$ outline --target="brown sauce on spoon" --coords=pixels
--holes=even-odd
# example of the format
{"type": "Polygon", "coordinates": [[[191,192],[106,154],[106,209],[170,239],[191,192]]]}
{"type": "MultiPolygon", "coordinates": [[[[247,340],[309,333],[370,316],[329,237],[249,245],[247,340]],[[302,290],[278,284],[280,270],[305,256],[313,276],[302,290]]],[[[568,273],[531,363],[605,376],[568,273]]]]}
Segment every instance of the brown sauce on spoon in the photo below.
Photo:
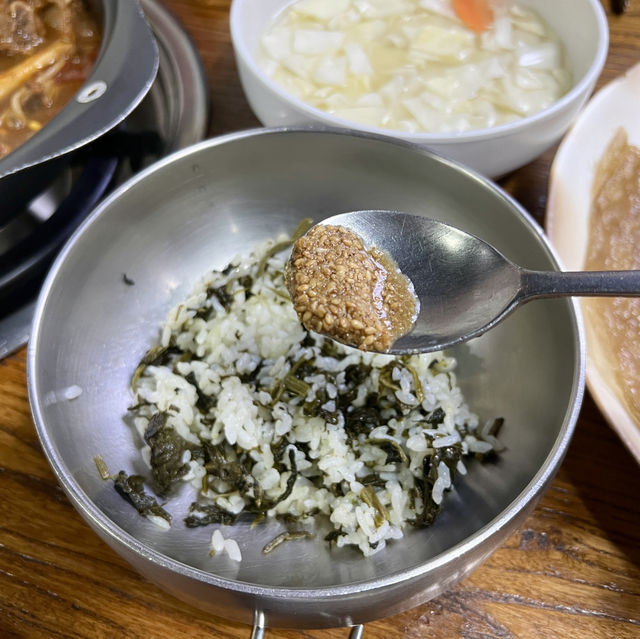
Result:
{"type": "Polygon", "coordinates": [[[401,273],[391,256],[376,248],[366,248],[358,235],[343,227],[319,224],[295,242],[286,272],[286,282],[296,311],[305,327],[361,349],[382,352],[387,351],[397,339],[410,331],[417,316],[419,306],[410,280],[401,273]]]}

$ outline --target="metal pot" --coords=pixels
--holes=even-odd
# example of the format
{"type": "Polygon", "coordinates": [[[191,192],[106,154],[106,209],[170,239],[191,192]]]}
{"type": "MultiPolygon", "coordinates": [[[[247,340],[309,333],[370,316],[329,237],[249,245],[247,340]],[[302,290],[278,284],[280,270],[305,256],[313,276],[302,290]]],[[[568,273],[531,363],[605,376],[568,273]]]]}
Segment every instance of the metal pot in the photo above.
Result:
{"type": "Polygon", "coordinates": [[[88,0],[101,25],[102,43],[99,55],[90,77],[77,94],[51,122],[26,142],[0,161],[0,224],[14,215],[53,179],[67,159],[68,154],[101,136],[119,123],[135,108],[150,89],[158,68],[158,52],[156,42],[146,21],[138,0],[88,0]]]}
{"type": "MultiPolygon", "coordinates": [[[[242,132],[203,142],[162,160],[129,181],[99,206],[61,252],[45,283],[37,307],[28,356],[28,387],[36,427],[48,460],[76,509],[105,541],[146,576],[171,593],[214,614],[262,626],[312,627],[351,626],[414,607],[457,583],[520,526],[556,472],[570,440],[582,398],[584,379],[584,341],[577,306],[569,299],[544,300],[527,305],[484,336],[451,351],[459,359],[458,380],[472,409],[485,418],[500,415],[506,419],[500,437],[506,448],[495,464],[470,463],[469,473],[448,496],[440,517],[427,529],[413,530],[367,560],[348,549],[328,549],[322,539],[283,546],[265,557],[260,549],[282,530],[276,521],[253,527],[245,520],[223,533],[238,540],[244,557],[241,563],[208,554],[211,529],[186,529],[178,517],[168,532],[136,514],[97,473],[93,459],[100,454],[111,470],[141,471],[135,435],[123,419],[132,400],[128,383],[137,363],[157,338],[159,327],[169,309],[187,296],[196,281],[211,267],[223,267],[234,256],[283,231],[291,232],[302,217],[318,219],[343,211],[375,208],[395,208],[448,221],[489,241],[516,262],[530,268],[558,269],[554,254],[534,221],[498,187],[468,170],[415,146],[381,137],[344,132],[297,129],[242,132]],[[69,402],[65,389],[80,386],[83,394],[69,402]],[[136,284],[123,283],[123,273],[136,284]]],[[[182,492],[166,507],[184,513],[193,496],[182,492]]]]}

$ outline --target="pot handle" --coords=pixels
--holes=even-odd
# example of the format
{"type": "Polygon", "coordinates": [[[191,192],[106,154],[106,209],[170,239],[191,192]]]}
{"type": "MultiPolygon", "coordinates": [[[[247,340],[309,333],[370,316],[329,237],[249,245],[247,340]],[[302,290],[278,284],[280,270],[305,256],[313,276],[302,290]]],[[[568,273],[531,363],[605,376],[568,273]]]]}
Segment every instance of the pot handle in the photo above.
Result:
{"type": "MultiPolygon", "coordinates": [[[[262,612],[256,612],[254,615],[254,619],[251,636],[251,639],[264,639],[265,635],[264,616],[262,612]]],[[[364,625],[360,624],[352,627],[349,637],[349,639],[362,639],[364,630],[364,625]]]]}

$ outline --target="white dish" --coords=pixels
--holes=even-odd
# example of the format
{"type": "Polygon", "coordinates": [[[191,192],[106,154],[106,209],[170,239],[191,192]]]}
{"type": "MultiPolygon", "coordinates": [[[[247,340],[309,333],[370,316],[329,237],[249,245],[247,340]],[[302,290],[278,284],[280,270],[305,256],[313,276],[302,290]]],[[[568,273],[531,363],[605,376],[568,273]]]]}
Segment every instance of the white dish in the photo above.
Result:
{"type": "MultiPolygon", "coordinates": [[[[619,127],[625,128],[630,145],[640,146],[640,119],[637,114],[640,101],[640,63],[624,75],[608,84],[593,97],[561,144],[552,165],[547,213],[546,230],[567,270],[581,270],[584,266],[587,246],[592,187],[596,166],[619,127]]],[[[607,367],[598,353],[607,346],[594,340],[587,330],[587,383],[592,396],[607,419],[640,463],[640,424],[636,423],[619,398],[607,372],[607,367]]]]}
{"type": "Polygon", "coordinates": [[[573,121],[590,95],[603,67],[607,55],[609,39],[607,18],[599,0],[518,0],[523,4],[536,10],[547,22],[563,42],[573,74],[573,86],[563,97],[548,108],[520,120],[491,128],[455,133],[408,133],[354,123],[310,106],[277,85],[257,62],[260,38],[269,23],[294,0],[233,0],[230,15],[230,31],[240,78],[247,99],[258,119],[266,126],[291,126],[308,125],[343,128],[399,138],[422,145],[434,152],[464,164],[492,179],[503,175],[535,159],[559,140],[573,121]]]}

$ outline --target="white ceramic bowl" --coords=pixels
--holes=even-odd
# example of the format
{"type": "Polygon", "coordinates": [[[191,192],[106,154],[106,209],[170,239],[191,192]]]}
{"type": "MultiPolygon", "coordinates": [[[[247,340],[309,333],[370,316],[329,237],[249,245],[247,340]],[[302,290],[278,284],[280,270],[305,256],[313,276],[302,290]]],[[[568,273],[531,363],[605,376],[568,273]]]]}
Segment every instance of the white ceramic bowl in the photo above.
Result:
{"type": "Polygon", "coordinates": [[[231,7],[230,28],[240,78],[247,98],[256,116],[266,126],[316,124],[360,130],[398,137],[426,146],[432,151],[463,163],[486,176],[494,178],[505,174],[533,160],[560,139],[574,119],[589,96],[601,72],[608,50],[608,26],[600,0],[517,0],[523,4],[534,8],[556,32],[564,44],[573,74],[573,86],[569,92],[549,108],[519,121],[487,129],[451,134],[407,133],[362,125],[333,116],[309,105],[285,91],[270,79],[256,60],[261,35],[271,22],[293,0],[234,0],[231,7]]]}
{"type": "MultiPolygon", "coordinates": [[[[563,141],[555,157],[551,172],[546,222],[548,235],[568,270],[583,270],[587,252],[593,185],[597,164],[619,128],[625,129],[630,144],[640,148],[640,119],[637,114],[640,101],[640,63],[612,82],[594,96],[563,141]]],[[[601,410],[640,464],[640,426],[629,411],[617,387],[610,357],[612,345],[598,337],[597,331],[590,330],[589,317],[586,313],[587,337],[587,379],[590,391],[601,410]]]]}

